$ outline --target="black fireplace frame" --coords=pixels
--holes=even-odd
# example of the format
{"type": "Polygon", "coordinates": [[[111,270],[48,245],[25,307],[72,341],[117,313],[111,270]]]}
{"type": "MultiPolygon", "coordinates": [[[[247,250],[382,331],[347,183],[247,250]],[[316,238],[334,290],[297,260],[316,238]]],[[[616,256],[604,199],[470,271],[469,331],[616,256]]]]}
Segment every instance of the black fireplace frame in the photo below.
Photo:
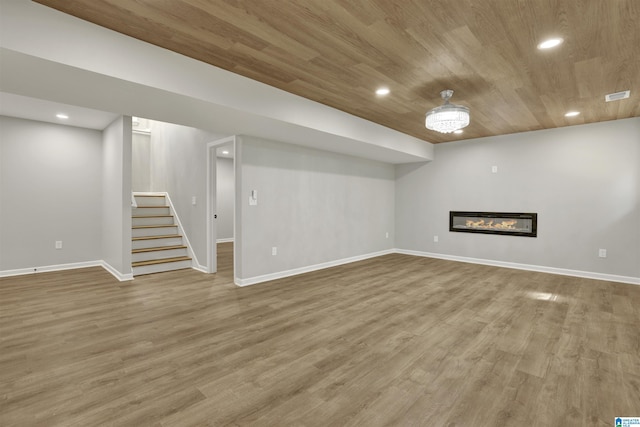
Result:
{"type": "Polygon", "coordinates": [[[537,237],[537,213],[491,212],[450,211],[449,222],[449,232],[456,232],[505,235],[531,237],[537,237]],[[531,220],[531,228],[529,229],[491,228],[482,228],[471,226],[456,224],[455,218],[470,218],[486,220],[497,222],[499,220],[501,225],[504,221],[509,222],[515,220],[531,220]]]}

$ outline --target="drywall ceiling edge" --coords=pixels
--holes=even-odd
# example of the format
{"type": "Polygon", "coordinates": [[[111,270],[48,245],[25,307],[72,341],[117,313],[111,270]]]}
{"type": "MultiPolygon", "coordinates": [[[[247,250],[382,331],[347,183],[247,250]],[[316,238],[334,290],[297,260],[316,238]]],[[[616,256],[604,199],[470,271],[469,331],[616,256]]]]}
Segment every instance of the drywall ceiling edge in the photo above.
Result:
{"type": "Polygon", "coordinates": [[[6,49],[0,47],[0,61],[2,68],[0,75],[0,91],[98,110],[136,116],[198,128],[217,134],[230,135],[242,134],[265,138],[394,164],[426,161],[430,159],[401,151],[340,136],[211,103],[203,100],[91,72],[6,49]]]}

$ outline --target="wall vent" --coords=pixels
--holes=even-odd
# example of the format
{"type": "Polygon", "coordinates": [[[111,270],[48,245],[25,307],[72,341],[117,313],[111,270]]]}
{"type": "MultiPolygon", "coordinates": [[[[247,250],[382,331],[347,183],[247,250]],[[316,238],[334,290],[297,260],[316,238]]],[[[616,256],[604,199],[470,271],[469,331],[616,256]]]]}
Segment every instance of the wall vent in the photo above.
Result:
{"type": "Polygon", "coordinates": [[[629,98],[630,94],[630,90],[625,90],[627,91],[623,91],[615,93],[605,95],[605,101],[607,102],[616,101],[624,99],[629,98]]]}

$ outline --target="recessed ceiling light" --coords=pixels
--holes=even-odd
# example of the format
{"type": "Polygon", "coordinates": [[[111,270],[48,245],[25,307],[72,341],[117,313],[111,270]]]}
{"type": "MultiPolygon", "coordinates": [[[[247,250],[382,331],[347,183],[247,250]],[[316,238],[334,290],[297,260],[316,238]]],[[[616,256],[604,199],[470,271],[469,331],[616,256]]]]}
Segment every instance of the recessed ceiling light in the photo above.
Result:
{"type": "Polygon", "coordinates": [[[459,129],[453,132],[456,134],[462,134],[464,131],[461,129],[459,129]]]}
{"type": "Polygon", "coordinates": [[[549,49],[557,46],[563,43],[563,39],[561,38],[552,38],[546,40],[542,42],[537,45],[537,48],[542,50],[547,49],[549,49]]]}
{"type": "Polygon", "coordinates": [[[565,114],[565,117],[574,117],[579,115],[581,113],[577,111],[570,111],[565,114]]]}
{"type": "Polygon", "coordinates": [[[60,119],[67,119],[70,117],[66,114],[62,113],[58,113],[57,115],[56,113],[56,117],[60,119]]]}
{"type": "Polygon", "coordinates": [[[225,155],[229,154],[229,151],[225,151],[227,150],[223,151],[222,150],[222,154],[226,154],[225,155]]]}
{"type": "Polygon", "coordinates": [[[380,96],[388,95],[390,92],[390,90],[388,88],[384,87],[377,89],[375,93],[380,96]]]}

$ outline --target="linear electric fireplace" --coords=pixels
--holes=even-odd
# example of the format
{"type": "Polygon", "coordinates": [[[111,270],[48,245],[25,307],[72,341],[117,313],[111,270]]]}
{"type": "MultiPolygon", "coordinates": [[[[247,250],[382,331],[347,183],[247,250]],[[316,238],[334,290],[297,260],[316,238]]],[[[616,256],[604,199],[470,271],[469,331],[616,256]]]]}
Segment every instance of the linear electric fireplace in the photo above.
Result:
{"type": "Polygon", "coordinates": [[[495,212],[480,212],[450,211],[449,231],[456,232],[513,235],[518,236],[537,237],[537,213],[517,213],[495,212]]]}

